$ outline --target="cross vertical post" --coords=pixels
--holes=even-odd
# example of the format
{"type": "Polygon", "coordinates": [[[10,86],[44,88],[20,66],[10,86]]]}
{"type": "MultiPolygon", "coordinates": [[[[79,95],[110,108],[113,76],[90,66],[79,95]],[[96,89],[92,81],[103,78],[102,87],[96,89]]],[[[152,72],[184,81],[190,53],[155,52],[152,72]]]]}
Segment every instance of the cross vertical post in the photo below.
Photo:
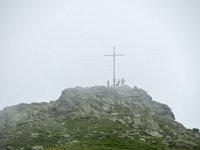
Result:
{"type": "Polygon", "coordinates": [[[116,56],[124,56],[124,54],[116,54],[115,49],[115,45],[113,48],[113,54],[109,55],[103,55],[106,56],[112,56],[113,58],[113,85],[115,88],[116,84],[116,77],[115,68],[116,56]]]}
{"type": "Polygon", "coordinates": [[[115,86],[116,79],[115,74],[115,60],[116,56],[115,49],[115,45],[113,48],[113,85],[115,86]]]}

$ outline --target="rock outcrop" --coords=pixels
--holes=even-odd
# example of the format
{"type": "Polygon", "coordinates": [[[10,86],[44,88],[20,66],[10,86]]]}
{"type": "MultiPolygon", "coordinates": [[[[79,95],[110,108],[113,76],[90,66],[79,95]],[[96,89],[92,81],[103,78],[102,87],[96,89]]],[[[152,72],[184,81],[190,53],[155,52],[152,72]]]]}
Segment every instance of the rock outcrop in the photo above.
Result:
{"type": "Polygon", "coordinates": [[[78,87],[65,89],[58,100],[47,103],[41,103],[21,104],[14,106],[8,107],[0,111],[0,131],[3,131],[0,135],[0,147],[5,148],[6,146],[10,146],[18,148],[27,148],[33,147],[36,145],[41,145],[40,148],[51,146],[58,147],[63,144],[69,143],[80,144],[82,139],[92,139],[90,138],[104,139],[108,138],[112,141],[111,134],[120,139],[126,139],[130,142],[137,141],[150,145],[148,146],[154,145],[165,148],[192,148],[198,146],[200,142],[200,135],[198,129],[188,130],[181,124],[175,121],[174,114],[168,106],[152,100],[151,96],[145,91],[136,87],[132,88],[125,86],[123,87],[109,88],[102,86],[97,86],[93,87],[87,88],[78,87]],[[29,143],[28,145],[20,143],[22,140],[28,140],[24,143],[29,143]],[[95,125],[98,122],[102,126],[95,125]],[[87,130],[83,128],[87,124],[87,130]],[[41,143],[40,138],[42,138],[44,142],[41,143]],[[110,129],[112,124],[113,130],[110,129]]]}

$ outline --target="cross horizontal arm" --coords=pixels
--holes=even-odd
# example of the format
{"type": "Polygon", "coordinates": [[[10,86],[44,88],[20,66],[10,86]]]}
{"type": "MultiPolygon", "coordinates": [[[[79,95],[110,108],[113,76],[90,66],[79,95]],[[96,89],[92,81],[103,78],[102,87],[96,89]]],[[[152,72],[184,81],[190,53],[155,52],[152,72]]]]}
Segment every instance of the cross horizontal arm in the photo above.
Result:
{"type": "Polygon", "coordinates": [[[106,56],[114,56],[112,55],[103,55],[106,56]]]}
{"type": "Polygon", "coordinates": [[[115,54],[115,56],[124,56],[124,54],[115,54]]]}
{"type": "Polygon", "coordinates": [[[124,54],[118,54],[112,55],[114,54],[110,55],[103,55],[106,56],[124,56],[124,54]]]}

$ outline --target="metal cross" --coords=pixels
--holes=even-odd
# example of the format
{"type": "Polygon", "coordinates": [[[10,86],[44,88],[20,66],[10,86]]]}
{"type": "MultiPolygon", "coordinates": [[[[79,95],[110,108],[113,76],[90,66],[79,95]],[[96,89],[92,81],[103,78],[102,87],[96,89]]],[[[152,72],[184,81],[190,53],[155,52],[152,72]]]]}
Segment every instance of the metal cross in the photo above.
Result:
{"type": "Polygon", "coordinates": [[[115,45],[113,48],[113,54],[107,55],[103,55],[106,56],[112,56],[113,58],[113,85],[115,88],[116,83],[115,85],[116,80],[115,69],[115,64],[116,56],[124,56],[124,54],[116,54],[115,49],[115,45]]]}

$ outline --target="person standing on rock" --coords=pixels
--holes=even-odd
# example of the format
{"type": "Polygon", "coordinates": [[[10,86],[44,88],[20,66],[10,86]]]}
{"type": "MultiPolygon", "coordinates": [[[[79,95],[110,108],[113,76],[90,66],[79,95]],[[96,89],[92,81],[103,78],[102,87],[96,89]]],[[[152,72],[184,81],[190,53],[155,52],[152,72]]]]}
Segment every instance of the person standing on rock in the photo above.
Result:
{"type": "Polygon", "coordinates": [[[116,80],[117,79],[113,78],[113,87],[117,86],[116,85],[116,80]]]}
{"type": "Polygon", "coordinates": [[[116,84],[117,87],[121,86],[120,85],[120,80],[119,78],[116,84]]]}
{"type": "Polygon", "coordinates": [[[110,86],[109,79],[107,82],[107,86],[109,89],[110,86]]]}
{"type": "Polygon", "coordinates": [[[125,79],[123,77],[121,80],[121,86],[123,86],[125,82],[125,79]]]}

